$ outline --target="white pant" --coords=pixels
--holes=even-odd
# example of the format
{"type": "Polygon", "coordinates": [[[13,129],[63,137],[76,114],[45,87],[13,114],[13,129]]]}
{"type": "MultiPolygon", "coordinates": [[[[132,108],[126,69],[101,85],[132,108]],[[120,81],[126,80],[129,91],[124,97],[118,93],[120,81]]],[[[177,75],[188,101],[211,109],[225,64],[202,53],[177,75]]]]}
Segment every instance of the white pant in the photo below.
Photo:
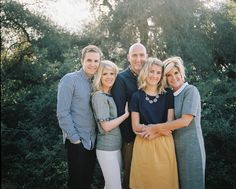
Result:
{"type": "Polygon", "coordinates": [[[121,182],[121,168],[122,164],[121,159],[121,151],[119,150],[114,151],[110,151],[96,150],[96,153],[98,161],[102,170],[105,182],[105,186],[104,189],[122,189],[121,182]]]}

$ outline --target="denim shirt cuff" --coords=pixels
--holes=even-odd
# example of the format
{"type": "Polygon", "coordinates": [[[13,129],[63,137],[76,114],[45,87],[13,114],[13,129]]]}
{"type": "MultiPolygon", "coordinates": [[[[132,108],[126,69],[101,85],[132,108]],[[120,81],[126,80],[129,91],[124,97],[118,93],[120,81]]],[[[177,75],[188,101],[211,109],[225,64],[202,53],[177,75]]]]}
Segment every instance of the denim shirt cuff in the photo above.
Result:
{"type": "Polygon", "coordinates": [[[72,144],[73,143],[74,143],[78,141],[79,139],[80,141],[80,139],[79,135],[75,134],[73,135],[69,138],[68,138],[72,144]]]}

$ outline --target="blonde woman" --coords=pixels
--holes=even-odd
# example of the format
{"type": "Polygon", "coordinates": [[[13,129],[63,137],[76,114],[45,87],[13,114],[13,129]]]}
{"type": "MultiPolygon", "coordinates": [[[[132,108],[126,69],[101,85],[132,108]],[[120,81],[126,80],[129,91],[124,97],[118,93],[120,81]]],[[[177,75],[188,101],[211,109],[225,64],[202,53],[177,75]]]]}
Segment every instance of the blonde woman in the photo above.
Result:
{"type": "Polygon", "coordinates": [[[163,64],[158,58],[149,58],[139,74],[138,81],[139,90],[133,94],[129,108],[131,112],[133,130],[137,134],[135,140],[133,152],[133,157],[131,166],[130,185],[130,189],[178,189],[178,180],[175,151],[173,139],[170,131],[164,132],[160,131],[159,133],[152,137],[152,140],[148,140],[146,134],[143,138],[141,133],[152,124],[163,123],[174,119],[174,98],[171,90],[165,90],[162,83],[163,69],[163,64]]]}
{"type": "MultiPolygon", "coordinates": [[[[157,125],[150,129],[158,132],[159,129],[175,130],[173,133],[175,144],[179,175],[180,189],[205,189],[205,163],[206,159],[203,136],[201,126],[201,104],[199,91],[196,87],[185,82],[185,69],[183,64],[183,60],[179,57],[172,57],[165,60],[164,63],[165,67],[164,72],[164,82],[173,89],[174,93],[175,109],[175,116],[176,120],[166,123],[157,125]]],[[[147,133],[151,135],[151,133],[147,133]]]]}
{"type": "Polygon", "coordinates": [[[115,81],[118,71],[118,67],[111,61],[106,60],[101,62],[97,74],[94,79],[93,85],[94,89],[94,93],[92,96],[92,104],[96,121],[97,121],[98,129],[96,149],[96,153],[98,161],[102,170],[105,182],[105,189],[121,189],[121,150],[121,135],[120,131],[119,126],[129,115],[128,108],[126,107],[125,113],[119,117],[117,117],[117,109],[114,101],[110,91],[115,81]]]}

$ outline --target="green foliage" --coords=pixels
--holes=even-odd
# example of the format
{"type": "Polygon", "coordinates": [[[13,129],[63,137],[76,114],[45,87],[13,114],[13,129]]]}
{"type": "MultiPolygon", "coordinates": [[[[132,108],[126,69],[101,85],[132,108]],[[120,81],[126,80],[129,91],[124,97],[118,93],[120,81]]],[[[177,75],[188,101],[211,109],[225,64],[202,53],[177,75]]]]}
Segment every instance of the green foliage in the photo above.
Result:
{"type": "Polygon", "coordinates": [[[9,29],[18,37],[16,41],[12,41],[10,35],[4,35],[1,44],[2,47],[1,52],[1,119],[2,155],[2,173],[3,183],[8,183],[19,188],[65,188],[67,175],[67,167],[61,133],[56,116],[56,104],[57,84],[62,76],[69,71],[73,71],[78,63],[78,48],[71,47],[72,43],[76,47],[77,40],[71,37],[76,37],[60,31],[53,27],[46,21],[23,9],[21,5],[10,1],[3,4],[1,17],[3,29],[9,29]],[[31,27],[40,34],[40,37],[28,34],[28,30],[31,27]]]}
{"type": "Polygon", "coordinates": [[[236,137],[235,139],[236,133],[235,126],[236,118],[233,112],[236,112],[236,99],[235,92],[236,86],[235,81],[224,78],[223,79],[211,80],[207,80],[208,86],[199,85],[203,97],[202,101],[203,106],[202,117],[202,125],[205,136],[205,143],[207,154],[207,166],[206,179],[209,188],[214,188],[218,189],[223,188],[236,188],[236,183],[233,175],[235,175],[235,161],[236,157],[235,153],[236,147],[235,148],[236,137]]]}
{"type": "MultiPolygon", "coordinates": [[[[162,1],[148,0],[144,2],[140,0],[131,0],[115,1],[114,5],[107,0],[102,1],[92,0],[95,8],[99,7],[100,15],[95,23],[90,23],[80,35],[70,34],[52,25],[50,21],[38,15],[33,14],[23,6],[13,1],[4,1],[1,5],[1,96],[2,176],[2,182],[16,188],[66,188],[67,166],[65,158],[65,152],[60,129],[56,117],[56,103],[57,85],[61,77],[65,74],[79,68],[79,53],[83,47],[89,44],[99,45],[104,53],[104,58],[114,61],[119,67],[123,68],[127,66],[127,52],[130,45],[135,42],[140,41],[146,45],[150,56],[156,56],[162,59],[172,55],[177,55],[182,57],[186,65],[188,81],[198,86],[202,99],[202,127],[204,135],[207,155],[206,189],[236,188],[236,182],[234,178],[236,168],[235,161],[235,147],[236,99],[236,86],[235,82],[236,74],[236,16],[235,12],[236,4],[232,1],[213,10],[205,7],[201,1],[195,0],[166,0],[162,1]]],[[[103,187],[103,180],[100,168],[97,164],[93,185],[94,189],[103,187]]]]}

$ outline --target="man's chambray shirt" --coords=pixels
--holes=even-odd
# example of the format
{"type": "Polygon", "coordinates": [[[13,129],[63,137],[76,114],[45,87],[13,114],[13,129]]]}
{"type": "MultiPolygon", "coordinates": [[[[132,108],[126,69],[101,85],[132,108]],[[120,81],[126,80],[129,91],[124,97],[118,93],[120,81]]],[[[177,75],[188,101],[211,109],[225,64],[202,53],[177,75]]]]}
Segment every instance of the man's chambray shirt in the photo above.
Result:
{"type": "Polygon", "coordinates": [[[96,125],[91,106],[90,100],[92,89],[91,84],[91,80],[87,76],[82,68],[80,70],[75,72],[66,74],[60,81],[58,86],[57,107],[57,115],[59,122],[59,126],[61,127],[63,134],[63,142],[65,142],[66,138],[72,142],[70,143],[74,143],[80,140],[85,148],[89,150],[93,149],[95,141],[96,135],[96,130],[95,132],[96,125]]]}

